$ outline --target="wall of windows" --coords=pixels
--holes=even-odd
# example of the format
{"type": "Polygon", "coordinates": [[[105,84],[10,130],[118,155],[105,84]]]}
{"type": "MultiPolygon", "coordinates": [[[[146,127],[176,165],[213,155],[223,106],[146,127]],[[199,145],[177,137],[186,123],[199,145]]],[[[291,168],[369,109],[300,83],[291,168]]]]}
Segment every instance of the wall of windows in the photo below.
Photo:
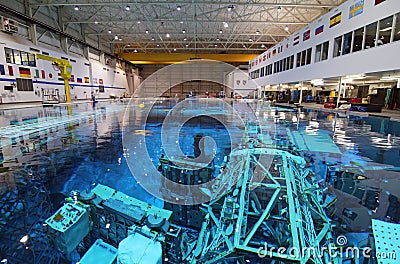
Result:
{"type": "Polygon", "coordinates": [[[36,59],[34,54],[23,51],[20,51],[15,49],[5,48],[6,63],[7,62],[8,63],[27,66],[33,67],[36,67],[36,59]]]}
{"type": "Polygon", "coordinates": [[[329,41],[324,42],[316,46],[315,53],[315,62],[317,62],[327,60],[328,56],[329,45],[329,41]]]}
{"type": "Polygon", "coordinates": [[[311,58],[312,48],[308,48],[310,49],[307,49],[297,53],[297,56],[296,67],[299,67],[311,64],[311,58]]]}
{"type": "Polygon", "coordinates": [[[369,24],[365,26],[337,37],[334,40],[333,57],[336,57],[352,53],[390,43],[396,41],[400,40],[400,13],[395,14],[397,15],[387,17],[378,21],[369,24]]]}
{"type": "MultiPolygon", "coordinates": [[[[294,65],[294,54],[274,63],[274,73],[277,73],[285,71],[292,69],[293,69],[294,65]]],[[[272,71],[272,66],[271,69],[272,71]]]]}

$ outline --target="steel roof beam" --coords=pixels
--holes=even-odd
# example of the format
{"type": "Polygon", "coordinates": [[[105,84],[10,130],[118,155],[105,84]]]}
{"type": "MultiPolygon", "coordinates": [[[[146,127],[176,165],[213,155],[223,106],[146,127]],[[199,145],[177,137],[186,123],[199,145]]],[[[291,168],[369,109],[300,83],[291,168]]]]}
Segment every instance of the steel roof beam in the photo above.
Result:
{"type": "Polygon", "coordinates": [[[176,1],[172,3],[167,1],[151,1],[153,2],[145,1],[131,1],[125,2],[121,1],[111,2],[100,2],[86,1],[78,2],[65,2],[67,1],[59,2],[54,2],[49,1],[40,3],[34,2],[29,2],[29,6],[73,6],[77,5],[82,6],[103,6],[126,5],[144,4],[157,5],[162,5],[169,4],[176,5],[180,4],[211,5],[224,5],[245,6],[249,6],[247,5],[256,6],[285,7],[318,8],[316,9],[325,8],[333,8],[338,6],[334,4],[313,4],[279,3],[251,2],[246,1],[244,2],[231,2],[227,1],[221,2],[210,2],[212,1],[198,2],[197,3],[190,1],[176,1]]]}

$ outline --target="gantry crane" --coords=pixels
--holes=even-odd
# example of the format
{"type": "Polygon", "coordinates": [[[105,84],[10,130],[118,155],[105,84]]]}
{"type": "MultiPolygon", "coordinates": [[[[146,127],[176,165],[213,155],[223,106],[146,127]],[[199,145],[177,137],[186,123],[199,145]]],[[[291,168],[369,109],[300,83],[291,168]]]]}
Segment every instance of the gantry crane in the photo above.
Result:
{"type": "Polygon", "coordinates": [[[61,74],[61,76],[64,80],[64,84],[66,97],[66,102],[69,103],[71,102],[71,98],[69,84],[69,80],[71,77],[72,70],[72,66],[68,60],[65,60],[41,54],[36,54],[36,58],[39,59],[50,61],[52,62],[52,64],[58,67],[61,74]]]}

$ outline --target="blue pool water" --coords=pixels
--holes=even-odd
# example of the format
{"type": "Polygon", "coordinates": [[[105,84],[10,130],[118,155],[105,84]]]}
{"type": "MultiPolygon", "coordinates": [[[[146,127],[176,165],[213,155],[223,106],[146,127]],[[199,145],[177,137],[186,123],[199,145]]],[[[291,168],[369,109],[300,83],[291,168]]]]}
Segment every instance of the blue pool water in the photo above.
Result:
{"type": "MultiPolygon", "coordinates": [[[[74,105],[70,116],[65,106],[57,106],[51,109],[42,107],[0,111],[1,136],[0,175],[6,181],[0,182],[0,193],[6,193],[15,188],[15,184],[30,179],[42,179],[50,193],[67,195],[72,191],[90,189],[98,183],[107,185],[128,195],[162,207],[163,202],[146,192],[137,182],[127,164],[122,139],[123,122],[126,105],[120,102],[100,102],[94,106],[84,103],[74,105]]],[[[312,159],[317,177],[324,178],[328,164],[336,164],[354,170],[368,178],[357,182],[354,189],[360,184],[365,192],[374,191],[374,197],[381,204],[371,209],[368,202],[371,196],[367,193],[358,200],[351,200],[357,195],[351,191],[335,190],[339,200],[348,201],[350,208],[359,207],[366,208],[366,214],[372,217],[385,218],[389,207],[389,197],[400,197],[399,172],[391,167],[400,167],[400,123],[383,118],[343,115],[328,112],[309,110],[295,110],[268,108],[260,108],[253,106],[255,112],[259,111],[259,118],[274,124],[276,136],[287,136],[288,130],[309,142],[308,151],[312,159]],[[320,146],[328,146],[331,151],[327,152],[320,146]]],[[[202,117],[185,124],[179,134],[179,146],[186,155],[194,156],[193,139],[197,134],[213,137],[216,143],[215,164],[220,164],[231,147],[228,133],[222,124],[214,120],[202,117]]],[[[146,144],[154,164],[158,163],[159,156],[163,151],[160,134],[162,122],[173,103],[160,103],[150,112],[144,132],[142,127],[137,126],[138,133],[145,133],[146,144]]],[[[353,223],[344,221],[343,225],[348,225],[355,230],[366,230],[368,223],[353,223]]],[[[239,109],[245,102],[233,102],[239,109]]],[[[338,209],[339,214],[345,209],[342,203],[338,209]]]]}

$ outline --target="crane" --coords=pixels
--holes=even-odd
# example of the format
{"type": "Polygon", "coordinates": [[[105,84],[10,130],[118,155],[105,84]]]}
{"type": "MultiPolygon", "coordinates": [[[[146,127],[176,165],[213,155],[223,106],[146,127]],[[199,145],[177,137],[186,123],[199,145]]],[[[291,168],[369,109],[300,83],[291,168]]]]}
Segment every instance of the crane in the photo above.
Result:
{"type": "Polygon", "coordinates": [[[36,58],[52,62],[52,64],[58,67],[61,74],[61,76],[64,80],[64,84],[66,97],[66,101],[67,103],[71,103],[71,97],[70,93],[69,80],[71,77],[72,70],[72,66],[68,60],[65,60],[41,54],[36,54],[36,58]]]}

